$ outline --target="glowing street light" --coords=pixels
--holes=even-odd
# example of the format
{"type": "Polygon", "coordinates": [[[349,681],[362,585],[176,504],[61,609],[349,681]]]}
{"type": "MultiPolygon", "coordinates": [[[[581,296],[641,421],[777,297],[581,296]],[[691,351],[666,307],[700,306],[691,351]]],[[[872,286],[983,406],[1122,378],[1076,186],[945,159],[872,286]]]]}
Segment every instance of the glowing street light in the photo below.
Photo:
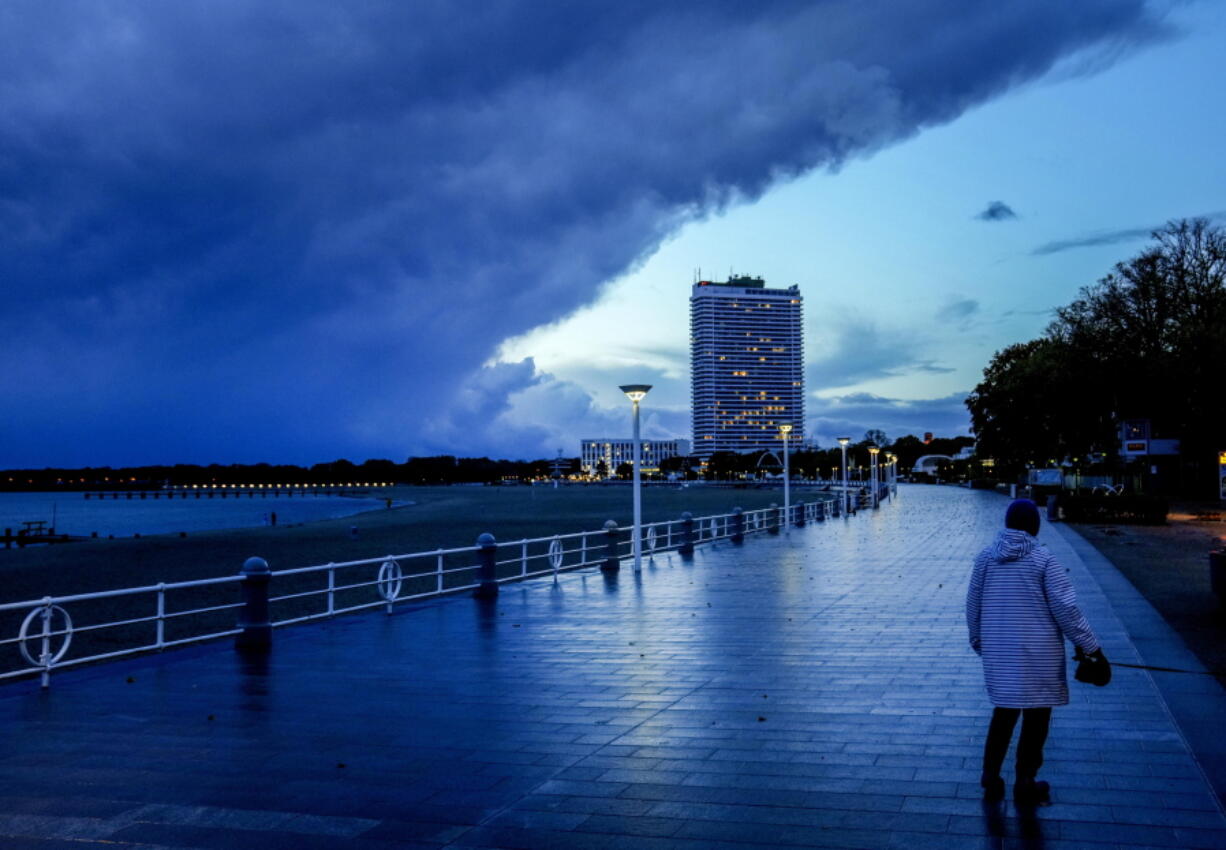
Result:
{"type": "Polygon", "coordinates": [[[792,521],[792,516],[790,508],[790,453],[789,449],[790,435],[793,429],[792,424],[781,424],[779,428],[784,444],[784,507],[786,522],[786,528],[789,534],[792,521]]]}
{"type": "Polygon", "coordinates": [[[651,389],[651,385],[637,384],[635,385],[624,385],[619,387],[632,402],[633,412],[633,465],[632,469],[633,495],[633,528],[632,547],[635,572],[641,571],[641,550],[642,546],[641,527],[641,479],[640,402],[651,389]]]}
{"type": "Polygon", "coordinates": [[[868,448],[870,455],[871,464],[870,471],[870,479],[872,490],[872,507],[875,509],[879,507],[878,494],[878,455],[880,451],[879,447],[873,445],[868,448]]]}
{"type": "Polygon", "coordinates": [[[847,447],[850,441],[848,437],[841,437],[836,439],[840,446],[842,453],[842,481],[844,508],[843,512],[846,519],[849,508],[848,478],[847,461],[847,447]]]}

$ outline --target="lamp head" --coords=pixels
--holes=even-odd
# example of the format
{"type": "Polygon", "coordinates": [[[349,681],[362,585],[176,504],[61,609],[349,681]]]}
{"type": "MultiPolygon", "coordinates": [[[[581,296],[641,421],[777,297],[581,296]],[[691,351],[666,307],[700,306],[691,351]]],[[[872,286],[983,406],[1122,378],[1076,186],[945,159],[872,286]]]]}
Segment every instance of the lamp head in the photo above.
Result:
{"type": "Polygon", "coordinates": [[[868,449],[871,455],[876,456],[880,452],[880,448],[876,446],[869,446],[868,449]]]}
{"type": "Polygon", "coordinates": [[[793,425],[789,424],[780,424],[779,429],[785,438],[791,433],[793,429],[793,425]]]}
{"type": "Polygon", "coordinates": [[[837,441],[841,447],[845,447],[850,443],[850,438],[846,437],[838,437],[837,441]]]}
{"type": "Polygon", "coordinates": [[[651,389],[651,385],[638,384],[632,385],[623,385],[619,387],[633,403],[639,403],[651,389]]]}

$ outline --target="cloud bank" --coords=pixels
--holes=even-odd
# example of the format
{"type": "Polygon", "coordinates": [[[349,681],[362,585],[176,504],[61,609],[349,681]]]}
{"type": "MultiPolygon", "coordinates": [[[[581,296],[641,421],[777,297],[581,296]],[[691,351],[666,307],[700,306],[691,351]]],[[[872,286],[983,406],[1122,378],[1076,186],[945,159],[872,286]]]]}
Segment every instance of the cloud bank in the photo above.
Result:
{"type": "Polygon", "coordinates": [[[833,447],[838,437],[847,436],[859,441],[867,430],[880,428],[892,440],[909,434],[921,437],[926,431],[945,438],[969,434],[970,419],[964,402],[968,393],[962,392],[935,399],[910,400],[896,399],[865,393],[816,398],[809,401],[808,430],[821,447],[833,447]]]}
{"type": "Polygon", "coordinates": [[[971,6],[948,0],[897,5],[887,18],[861,2],[546,3],[318,2],[41,3],[18,0],[0,7],[0,269],[5,309],[0,319],[0,465],[223,461],[312,461],[340,456],[401,456],[440,447],[464,454],[478,437],[506,456],[554,452],[550,429],[489,429],[520,396],[542,392],[525,364],[483,369],[502,340],[570,313],[685,222],[757,197],[774,184],[815,168],[830,168],[952,119],[1076,53],[1113,56],[1160,36],[1163,26],[1142,0],[1012,0],[971,6]]]}
{"type": "MultiPolygon", "coordinates": [[[[1096,233],[1069,239],[1051,241],[1037,247],[1030,253],[1035,256],[1043,256],[1083,248],[1127,242],[1150,237],[1154,233],[1162,229],[1162,224],[1149,227],[1134,227],[1096,233]]],[[[1226,220],[1226,211],[1219,211],[1198,216],[1212,220],[1226,220]]]]}

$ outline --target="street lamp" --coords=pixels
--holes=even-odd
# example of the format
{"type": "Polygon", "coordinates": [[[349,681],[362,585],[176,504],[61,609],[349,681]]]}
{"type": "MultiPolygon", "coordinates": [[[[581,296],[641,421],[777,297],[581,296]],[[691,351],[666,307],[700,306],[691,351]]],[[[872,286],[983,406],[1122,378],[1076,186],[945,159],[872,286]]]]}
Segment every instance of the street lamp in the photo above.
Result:
{"type": "Polygon", "coordinates": [[[893,498],[896,492],[897,455],[893,453],[887,453],[887,483],[889,487],[889,495],[893,498]]]}
{"type": "Polygon", "coordinates": [[[637,384],[635,385],[624,385],[619,387],[632,402],[633,412],[633,466],[632,471],[633,493],[633,528],[632,547],[635,572],[641,571],[641,477],[640,469],[641,461],[640,422],[640,402],[651,389],[651,385],[637,384]]]}
{"type": "Polygon", "coordinates": [[[846,437],[841,437],[836,439],[840,446],[842,453],[842,480],[844,508],[843,512],[846,519],[849,508],[848,478],[847,463],[847,447],[850,439],[846,437]]]}
{"type": "Polygon", "coordinates": [[[786,527],[789,533],[792,522],[792,517],[790,507],[790,454],[789,450],[790,434],[794,427],[790,424],[781,424],[779,428],[784,444],[784,492],[786,527]]]}
{"type": "Polygon", "coordinates": [[[879,507],[878,494],[878,455],[881,449],[876,446],[870,446],[868,449],[870,453],[871,463],[870,476],[872,491],[872,507],[875,509],[879,507]]]}

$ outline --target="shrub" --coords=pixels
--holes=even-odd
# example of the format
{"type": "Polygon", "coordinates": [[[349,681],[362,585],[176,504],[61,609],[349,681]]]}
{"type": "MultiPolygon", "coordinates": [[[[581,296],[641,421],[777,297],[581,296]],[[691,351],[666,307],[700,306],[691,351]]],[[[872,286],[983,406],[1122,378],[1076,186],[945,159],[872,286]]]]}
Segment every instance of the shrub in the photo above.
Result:
{"type": "Polygon", "coordinates": [[[1106,496],[1100,495],[1074,495],[1060,494],[1058,503],[1066,521],[1091,523],[1096,522],[1160,525],[1165,524],[1170,505],[1165,498],[1155,496],[1135,495],[1106,496]]]}

